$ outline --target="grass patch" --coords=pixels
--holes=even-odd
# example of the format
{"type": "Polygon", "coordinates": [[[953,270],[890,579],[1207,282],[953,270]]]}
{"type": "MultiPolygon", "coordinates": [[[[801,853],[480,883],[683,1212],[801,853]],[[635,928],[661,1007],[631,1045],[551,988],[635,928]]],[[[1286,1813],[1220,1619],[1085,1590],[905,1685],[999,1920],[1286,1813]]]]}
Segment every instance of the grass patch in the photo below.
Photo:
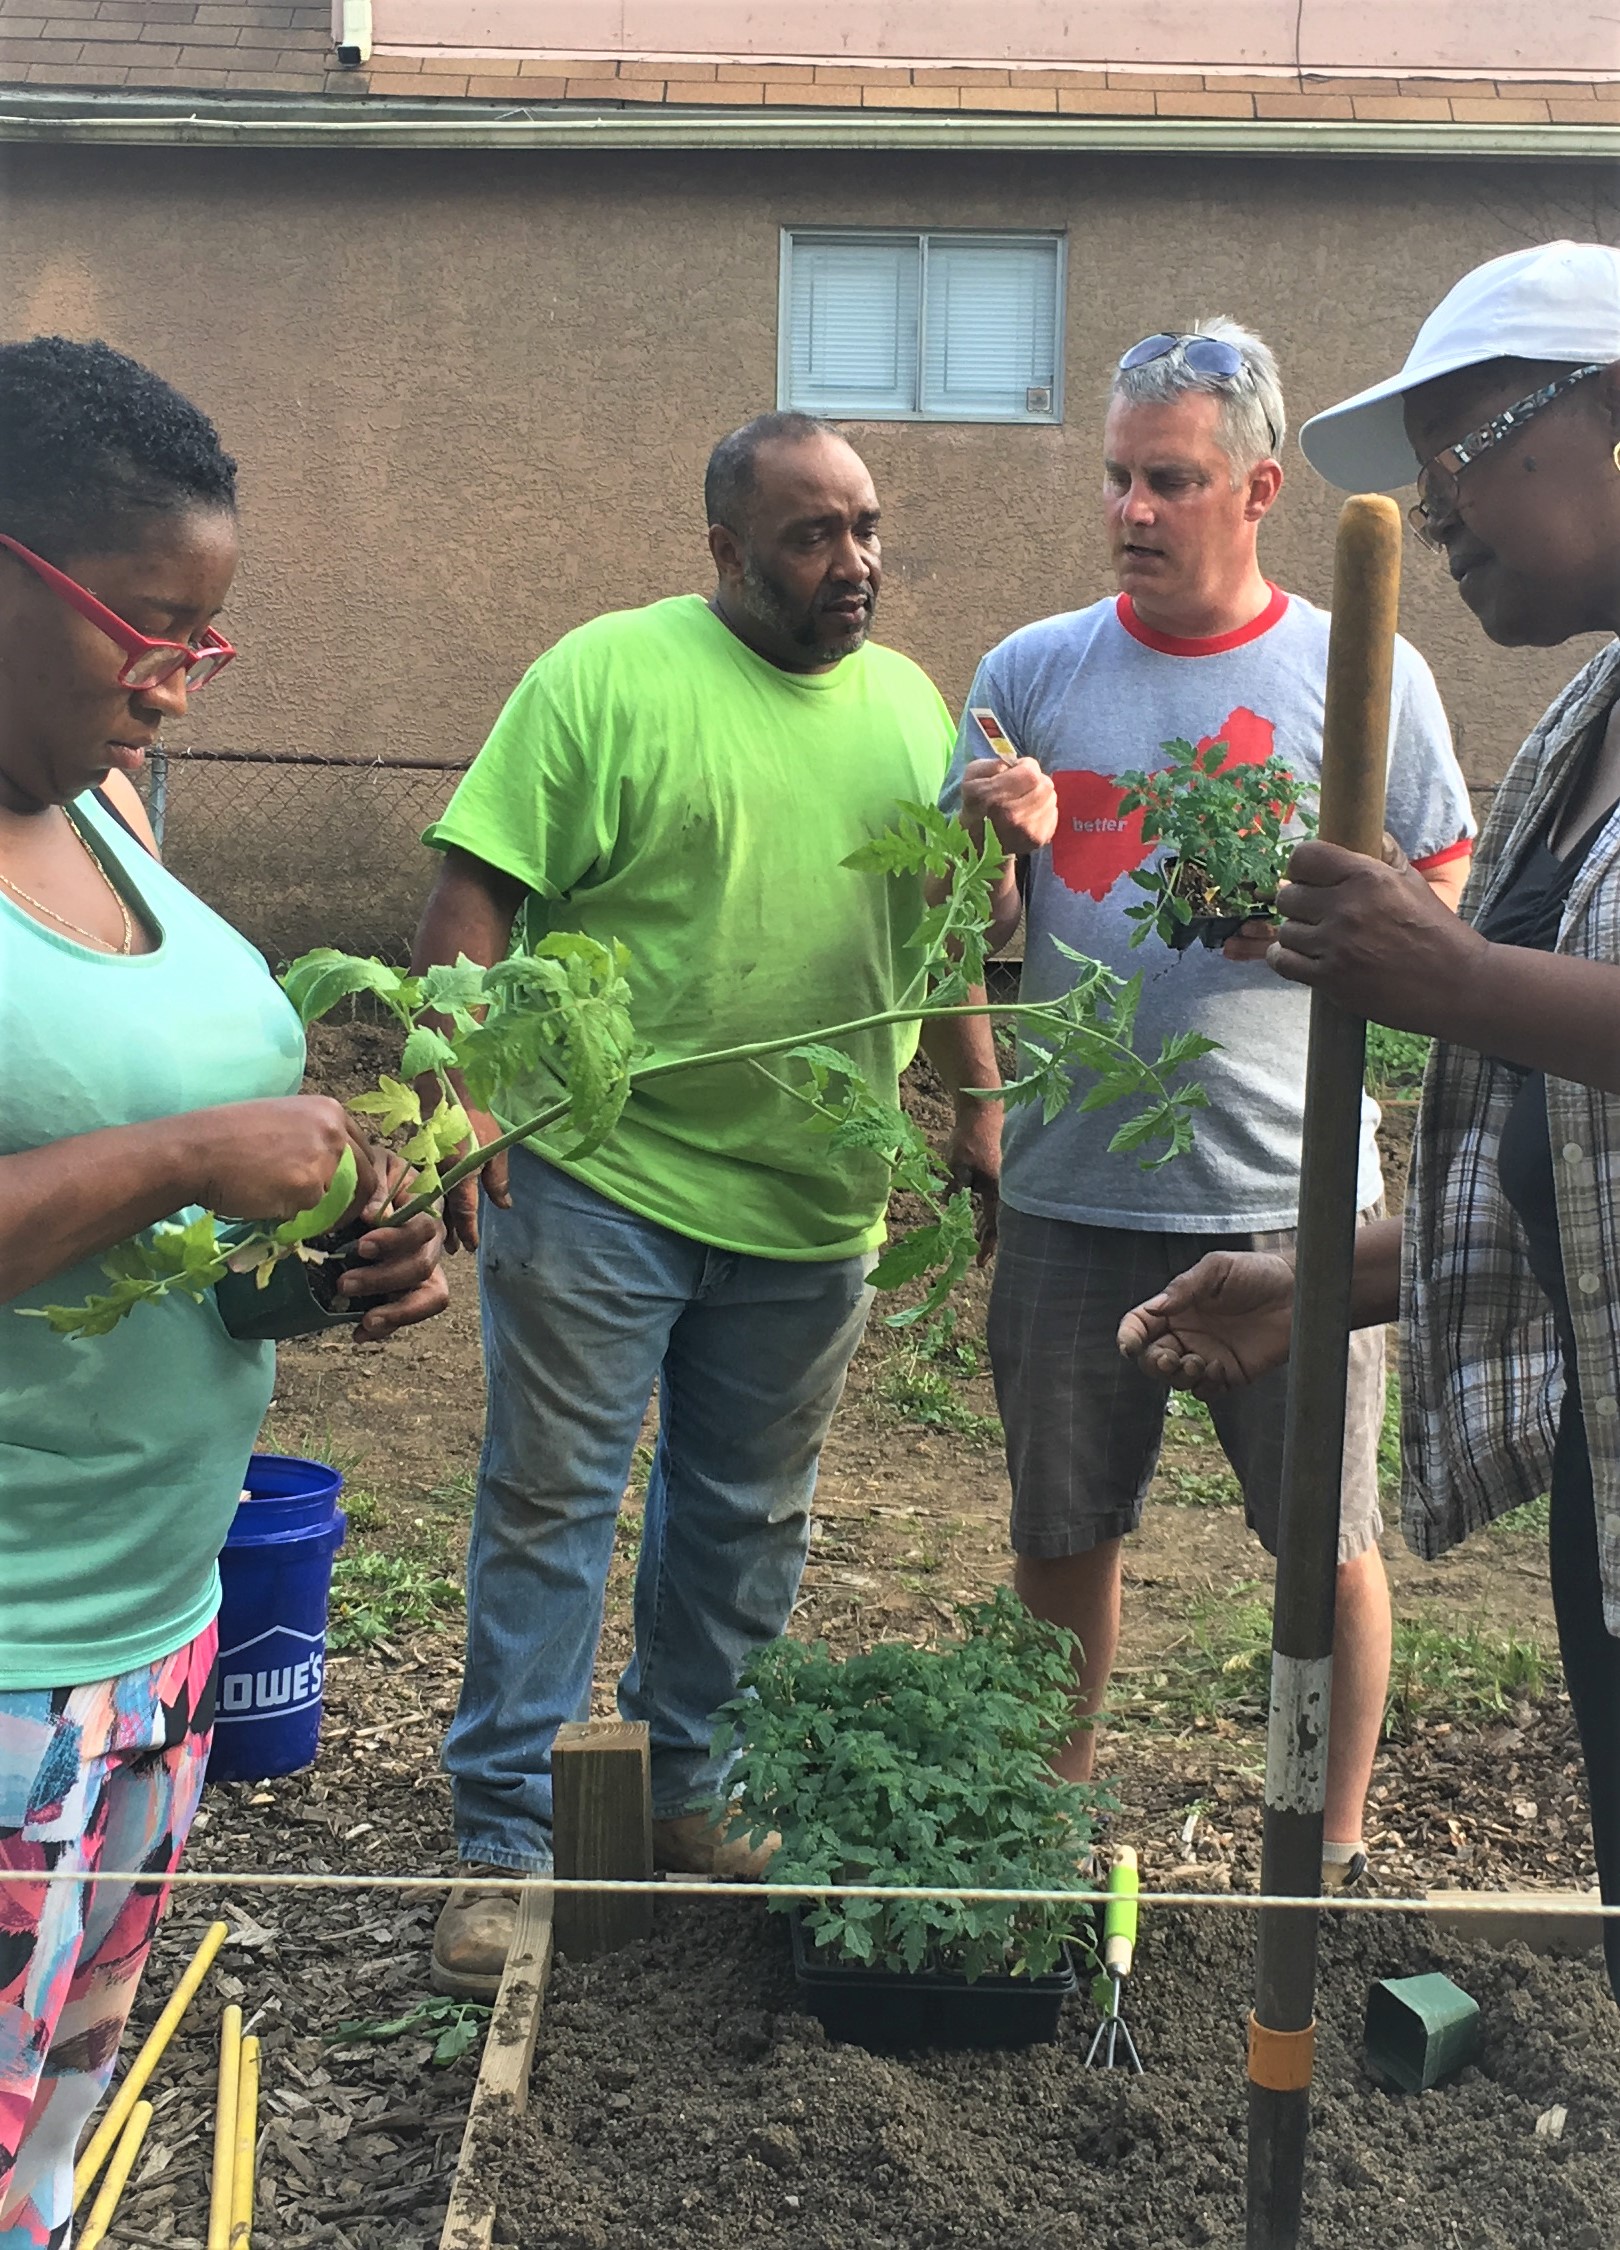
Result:
{"type": "Polygon", "coordinates": [[[1183,1431],[1182,1435],[1192,1435],[1199,1430],[1213,1439],[1214,1432],[1208,1404],[1185,1391],[1170,1391],[1166,1410],[1168,1419],[1195,1426],[1193,1430],[1183,1431]]]}
{"type": "Polygon", "coordinates": [[[1419,1091],[1432,1042],[1427,1036],[1370,1024],[1367,1033],[1366,1082],[1374,1097],[1412,1098],[1419,1091]]]}
{"type": "Polygon", "coordinates": [[[373,1531],[383,1519],[384,1504],[378,1495],[363,1487],[353,1488],[345,1487],[340,1496],[339,1504],[344,1511],[349,1532],[364,1534],[373,1531]]]}
{"type": "Polygon", "coordinates": [[[957,1379],[968,1380],[982,1372],[982,1357],[978,1345],[972,1338],[961,1333],[956,1309],[948,1306],[916,1336],[913,1348],[919,1357],[957,1379]]]}
{"type": "MultiPolygon", "coordinates": [[[[1271,1609],[1254,1580],[1203,1598],[1189,1612],[1183,1637],[1155,1663],[1119,1675],[1118,1716],[1182,1728],[1222,1717],[1264,1725],[1269,1701],[1271,1661],[1271,1609]]],[[[1385,1740],[1408,1738],[1420,1725],[1477,1724],[1505,1715],[1520,1701],[1535,1702],[1548,1692],[1556,1670],[1552,1657],[1536,1640],[1474,1624],[1461,1626],[1411,1618],[1396,1620],[1389,1689],[1382,1730],[1385,1740]]]]}
{"type": "Polygon", "coordinates": [[[1387,1384],[1384,1413],[1377,1451],[1377,1480],[1380,1499],[1396,1503],[1399,1498],[1402,1476],[1401,1423],[1401,1401],[1397,1383],[1392,1379],[1387,1384]]]}
{"type": "Polygon", "coordinates": [[[1255,1580],[1200,1598],[1189,1611],[1182,1634],[1165,1652],[1145,1666],[1115,1672],[1111,1716],[1182,1729],[1199,1722],[1207,1724],[1222,1716],[1264,1721],[1269,1685],[1271,1642],[1271,1610],[1255,1580]]]}
{"type": "Polygon", "coordinates": [[[1175,1505],[1194,1507],[1233,1507],[1242,1505],[1242,1490],[1237,1478],[1227,1469],[1199,1469],[1172,1464],[1160,1466],[1153,1491],[1153,1498],[1175,1505]]]}
{"type": "Polygon", "coordinates": [[[1553,1660],[1538,1641],[1474,1625],[1458,1628],[1421,1620],[1401,1620],[1396,1622],[1390,1684],[1383,1731],[1385,1739],[1408,1736],[1418,1721],[1430,1725],[1443,1721],[1474,1723],[1507,1713],[1519,1701],[1535,1702],[1548,1691],[1554,1668],[1553,1660]]]}
{"type": "Polygon", "coordinates": [[[1539,1544],[1545,1545],[1550,1531],[1550,1495],[1544,1495],[1494,1520],[1489,1527],[1490,1535],[1508,1540],[1533,1539],[1539,1544]]]}
{"type": "Polygon", "coordinates": [[[998,1417],[977,1412],[959,1394],[951,1377],[919,1348],[908,1344],[892,1354],[876,1380],[876,1394],[882,1405],[898,1417],[926,1428],[961,1436],[987,1447],[1001,1442],[1002,1428],[998,1417]]]}
{"type": "Polygon", "coordinates": [[[633,1570],[639,1565],[644,1531],[644,1508],[642,1504],[627,1497],[620,1510],[616,1532],[616,1556],[627,1567],[633,1570]]]}
{"type": "Polygon", "coordinates": [[[439,1628],[448,1613],[461,1608],[464,1596],[453,1580],[432,1574],[421,1562],[372,1549],[337,1556],[334,1564],[327,1641],[335,1651],[360,1649],[419,1630],[439,1628]]]}
{"type": "Polygon", "coordinates": [[[1175,1505],[1205,1507],[1241,1506],[1242,1490],[1220,1447],[1207,1406],[1185,1392],[1171,1392],[1167,1404],[1167,1453],[1160,1457],[1152,1497],[1175,1505]]]}

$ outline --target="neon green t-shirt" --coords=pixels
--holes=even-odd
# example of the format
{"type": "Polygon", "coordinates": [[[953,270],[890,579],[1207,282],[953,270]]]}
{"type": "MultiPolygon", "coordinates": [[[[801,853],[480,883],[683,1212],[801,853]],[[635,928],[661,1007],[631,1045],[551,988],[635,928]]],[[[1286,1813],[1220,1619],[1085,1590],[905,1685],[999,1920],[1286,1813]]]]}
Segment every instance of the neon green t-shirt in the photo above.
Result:
{"type": "MultiPolygon", "coordinates": [[[[569,634],[530,668],[426,842],[463,849],[529,887],[528,934],[576,929],[629,947],[632,1017],[654,1061],[835,1024],[898,1006],[921,982],[912,936],[924,904],[918,880],[849,871],[844,857],[892,823],[899,803],[935,801],[955,735],[938,690],[907,657],[870,644],[825,674],[789,674],[754,654],[694,594],[603,617],[569,634]]],[[[800,1102],[748,1062],[694,1072],[635,1091],[610,1141],[568,1171],[635,1213],[718,1248],[784,1259],[832,1259],[860,1254],[882,1241],[887,1169],[869,1154],[830,1151],[800,1102]]],[[[914,1027],[900,1024],[840,1042],[875,1090],[890,1101],[917,1041],[914,1027]]],[[[506,1125],[544,1105],[548,1087],[510,1092],[506,1125]]],[[[568,1135],[539,1144],[554,1162],[568,1135]]]]}

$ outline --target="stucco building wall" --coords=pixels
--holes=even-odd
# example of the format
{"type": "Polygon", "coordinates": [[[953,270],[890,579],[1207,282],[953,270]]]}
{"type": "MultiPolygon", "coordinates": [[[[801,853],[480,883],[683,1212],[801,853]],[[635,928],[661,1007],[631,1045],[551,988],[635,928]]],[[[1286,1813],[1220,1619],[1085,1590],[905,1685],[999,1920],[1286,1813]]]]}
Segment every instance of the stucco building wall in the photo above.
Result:
{"type": "MultiPolygon", "coordinates": [[[[246,557],[226,623],[244,657],[194,705],[185,734],[203,746],[381,756],[469,754],[531,656],[585,617],[707,582],[699,496],[703,463],[714,437],[775,399],[779,228],[786,224],[1068,228],[1066,422],[1058,428],[851,424],[885,501],[888,574],[880,632],[918,658],[958,702],[980,651],[1017,624],[1108,590],[1097,508],[1100,402],[1117,352],[1141,333],[1222,310],[1255,324],[1281,355],[1294,429],[1310,411],[1390,368],[1443,288],[1478,259],[1551,235],[1620,232],[1620,198],[1606,167],[1066,155],[433,153],[8,148],[0,152],[0,276],[7,332],[100,335],[150,361],[208,407],[241,462],[246,557]]],[[[1403,626],[1436,666],[1471,779],[1488,784],[1585,649],[1504,653],[1485,644],[1437,563],[1410,546],[1403,626]]],[[[1264,552],[1272,576],[1325,599],[1336,501],[1289,443],[1289,480],[1264,552]]],[[[312,869],[338,813],[329,791],[306,795],[312,869]]]]}

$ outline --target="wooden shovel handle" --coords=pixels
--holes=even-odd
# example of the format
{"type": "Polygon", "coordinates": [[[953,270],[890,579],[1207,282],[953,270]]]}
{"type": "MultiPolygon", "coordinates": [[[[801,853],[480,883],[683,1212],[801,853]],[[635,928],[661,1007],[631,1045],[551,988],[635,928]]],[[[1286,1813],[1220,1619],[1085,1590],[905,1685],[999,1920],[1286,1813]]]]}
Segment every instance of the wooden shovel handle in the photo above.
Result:
{"type": "Polygon", "coordinates": [[[1381,855],[1389,742],[1394,646],[1399,597],[1402,527],[1398,505],[1386,495],[1359,495],[1346,501],[1339,517],[1325,704],[1320,833],[1323,839],[1376,858],[1381,855]]]}

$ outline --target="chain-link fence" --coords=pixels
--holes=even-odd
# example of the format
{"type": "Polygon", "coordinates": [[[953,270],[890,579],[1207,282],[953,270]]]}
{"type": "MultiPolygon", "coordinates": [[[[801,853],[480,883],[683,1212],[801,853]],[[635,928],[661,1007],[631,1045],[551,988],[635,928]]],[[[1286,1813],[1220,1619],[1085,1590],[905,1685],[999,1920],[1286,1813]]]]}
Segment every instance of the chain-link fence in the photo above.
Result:
{"type": "Polygon", "coordinates": [[[322,944],[403,963],[438,860],[420,842],[421,832],[442,810],[466,761],[416,759],[353,761],[302,753],[274,756],[232,751],[153,752],[143,790],[168,863],[177,875],[277,963],[322,944]]]}
{"type": "MultiPolygon", "coordinates": [[[[150,756],[140,784],[167,866],[277,965],[321,944],[402,964],[408,960],[417,920],[440,861],[420,841],[422,830],[441,813],[468,761],[410,759],[363,761],[302,753],[273,756],[249,751],[156,752],[150,756]]],[[[989,964],[990,996],[1003,1001],[1016,998],[1023,947],[1022,926],[1003,957],[989,964]]]]}

